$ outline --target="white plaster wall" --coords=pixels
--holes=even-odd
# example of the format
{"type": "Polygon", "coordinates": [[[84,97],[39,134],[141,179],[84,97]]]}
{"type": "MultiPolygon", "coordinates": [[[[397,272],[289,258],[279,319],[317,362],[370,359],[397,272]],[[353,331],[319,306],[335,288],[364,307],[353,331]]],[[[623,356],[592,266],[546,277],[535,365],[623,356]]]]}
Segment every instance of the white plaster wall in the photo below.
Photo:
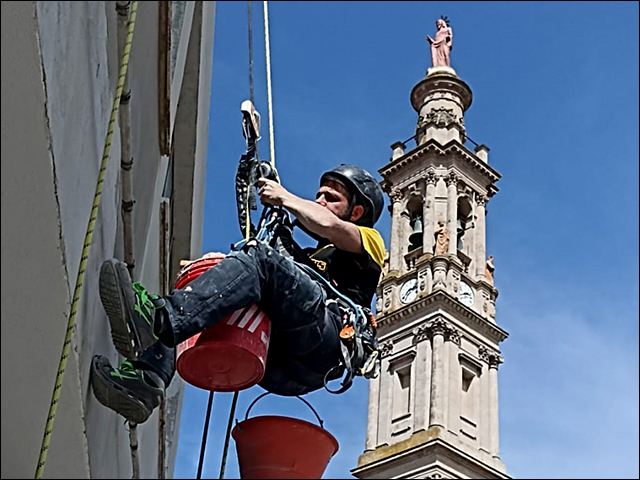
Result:
{"type": "MultiPolygon", "coordinates": [[[[39,49],[35,5],[31,2],[2,2],[2,9],[2,155],[2,478],[34,477],[64,338],[70,303],[70,296],[65,257],[66,253],[59,215],[59,206],[55,180],[58,175],[52,155],[39,49]]],[[[65,463],[67,477],[88,477],[88,471],[76,354],[72,349],[68,362],[50,446],[46,473],[50,478],[65,463]]]]}
{"type": "MultiPolygon", "coordinates": [[[[28,478],[35,473],[60,357],[104,145],[119,67],[115,2],[2,2],[2,301],[2,478],[28,478]]],[[[108,323],[98,296],[98,270],[104,258],[123,256],[120,204],[120,137],[116,126],[83,284],[83,289],[44,472],[44,478],[126,478],[132,476],[128,434],[122,418],[96,401],[89,386],[89,367],[93,354],[107,355],[114,364],[120,362],[111,341],[108,323]]],[[[132,151],[134,158],[134,245],[137,267],[135,275],[152,289],[158,287],[158,208],[167,162],[158,155],[157,80],[158,2],[140,2],[131,56],[130,78],[132,93],[132,151]]],[[[138,429],[141,478],[157,477],[158,411],[138,429]]],[[[177,376],[169,389],[168,426],[175,426],[167,455],[168,475],[173,471],[183,384],[177,376]]],[[[191,246],[201,247],[203,181],[195,183],[192,223],[198,239],[189,239],[191,246]]],[[[203,73],[204,86],[191,86],[207,96],[199,102],[201,119],[208,119],[210,77],[203,73]]],[[[206,129],[198,125],[200,152],[198,172],[206,160],[206,129]]],[[[202,69],[211,71],[211,38],[204,39],[202,69]]],[[[213,13],[208,6],[202,33],[213,35],[213,13]]],[[[174,85],[172,97],[181,93],[174,85]]]]}

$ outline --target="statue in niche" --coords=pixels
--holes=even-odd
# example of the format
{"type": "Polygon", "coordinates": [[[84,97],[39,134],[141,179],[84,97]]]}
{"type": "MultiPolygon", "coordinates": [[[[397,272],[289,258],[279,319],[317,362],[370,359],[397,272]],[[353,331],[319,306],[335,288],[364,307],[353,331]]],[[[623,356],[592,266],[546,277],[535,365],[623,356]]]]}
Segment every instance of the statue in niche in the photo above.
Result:
{"type": "Polygon", "coordinates": [[[434,255],[440,255],[448,253],[449,245],[449,232],[445,225],[444,220],[438,220],[438,226],[434,232],[435,238],[435,242],[434,255]]]}
{"type": "Polygon", "coordinates": [[[449,25],[448,18],[443,16],[436,21],[437,31],[433,40],[428,34],[426,38],[430,45],[432,63],[433,67],[443,66],[450,67],[450,52],[452,49],[452,30],[449,25]]]}
{"type": "Polygon", "coordinates": [[[495,268],[493,262],[494,257],[491,254],[486,261],[485,270],[485,276],[488,282],[492,285],[494,284],[494,272],[495,268]]]}
{"type": "Polygon", "coordinates": [[[384,257],[382,269],[381,274],[381,279],[385,278],[388,274],[389,272],[389,252],[387,251],[384,257]]]}

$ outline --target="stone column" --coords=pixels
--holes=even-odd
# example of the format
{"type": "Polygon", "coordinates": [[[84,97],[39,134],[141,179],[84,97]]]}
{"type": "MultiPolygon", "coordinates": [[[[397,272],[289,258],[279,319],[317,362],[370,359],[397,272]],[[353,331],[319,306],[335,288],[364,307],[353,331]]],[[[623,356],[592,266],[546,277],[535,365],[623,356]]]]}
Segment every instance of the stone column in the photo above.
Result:
{"type": "Polygon", "coordinates": [[[430,323],[430,328],[432,340],[432,360],[430,398],[430,411],[429,428],[436,426],[444,429],[445,425],[445,405],[446,397],[444,371],[444,336],[446,327],[446,323],[441,319],[437,319],[430,323]]]}
{"type": "Polygon", "coordinates": [[[480,396],[479,429],[479,446],[480,450],[490,454],[491,422],[491,407],[489,370],[488,365],[484,363],[479,380],[480,391],[479,392],[480,396]]]}
{"type": "Polygon", "coordinates": [[[460,405],[462,386],[462,378],[460,366],[458,360],[458,355],[460,348],[460,334],[455,328],[451,327],[447,332],[445,336],[445,345],[448,352],[449,360],[449,370],[448,374],[449,380],[449,413],[447,423],[448,430],[455,435],[459,434],[460,413],[461,405],[460,405]]]}
{"type": "Polygon", "coordinates": [[[493,458],[499,458],[499,429],[498,406],[498,365],[504,360],[498,355],[496,354],[489,357],[489,386],[490,408],[490,452],[493,458]]]}
{"type": "Polygon", "coordinates": [[[475,222],[475,252],[472,256],[475,268],[475,279],[477,280],[481,278],[484,279],[486,257],[485,259],[486,230],[485,211],[486,197],[482,195],[478,195],[475,200],[475,213],[476,217],[475,222]]]}
{"type": "Polygon", "coordinates": [[[381,359],[380,384],[378,420],[377,418],[378,426],[377,439],[374,447],[391,444],[391,416],[393,379],[389,370],[390,369],[389,356],[393,349],[393,343],[389,341],[380,346],[381,359]]]}
{"type": "Polygon", "coordinates": [[[429,378],[429,370],[431,363],[429,356],[429,343],[428,339],[429,333],[428,325],[424,324],[414,330],[414,340],[416,347],[415,390],[414,396],[415,400],[414,409],[414,420],[413,433],[427,429],[429,425],[429,401],[430,397],[429,378]]]}
{"type": "Polygon", "coordinates": [[[369,385],[368,409],[365,447],[365,451],[374,450],[377,444],[378,428],[379,414],[378,416],[379,409],[380,379],[382,375],[380,373],[377,377],[370,380],[369,385]]]}
{"type": "Polygon", "coordinates": [[[452,172],[444,178],[447,185],[447,227],[449,231],[449,254],[456,255],[457,251],[457,229],[456,225],[457,213],[457,188],[458,178],[454,171],[452,172]]]}
{"type": "Polygon", "coordinates": [[[390,240],[391,245],[390,246],[389,271],[395,271],[400,272],[402,263],[402,254],[403,250],[402,245],[402,220],[401,216],[403,195],[398,189],[394,188],[390,193],[390,197],[392,204],[392,226],[390,240]]]}
{"type": "Polygon", "coordinates": [[[423,253],[434,253],[434,232],[437,220],[436,221],[435,202],[435,188],[438,178],[433,171],[428,171],[425,179],[426,189],[423,205],[423,229],[424,233],[423,238],[423,253]]]}
{"type": "Polygon", "coordinates": [[[488,425],[486,426],[488,431],[488,446],[489,452],[493,458],[499,458],[499,428],[498,405],[498,365],[504,361],[498,352],[490,350],[484,346],[480,346],[478,350],[479,355],[488,365],[488,395],[488,405],[485,407],[488,411],[488,425]]]}

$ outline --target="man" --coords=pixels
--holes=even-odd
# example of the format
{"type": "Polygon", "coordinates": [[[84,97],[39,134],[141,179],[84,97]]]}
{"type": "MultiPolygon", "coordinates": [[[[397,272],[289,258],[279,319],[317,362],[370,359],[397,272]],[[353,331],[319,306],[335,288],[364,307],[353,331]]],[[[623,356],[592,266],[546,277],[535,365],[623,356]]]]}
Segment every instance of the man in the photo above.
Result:
{"type": "MultiPolygon", "coordinates": [[[[118,368],[113,368],[105,357],[95,355],[91,368],[93,391],[99,401],[134,423],[144,423],[158,403],[175,372],[175,345],[214,325],[238,309],[255,302],[271,321],[272,329],[265,374],[259,385],[269,391],[281,395],[299,395],[322,388],[326,379],[339,379],[341,354],[339,333],[342,323],[340,311],[327,304],[328,292],[291,260],[264,244],[249,240],[242,250],[231,252],[224,260],[189,283],[188,288],[179,289],[164,297],[149,294],[138,282],[132,284],[125,264],[114,259],[104,261],[100,274],[100,297],[110,322],[113,342],[118,352],[128,359],[118,368]]],[[[322,175],[315,202],[303,199],[289,192],[277,182],[262,178],[258,183],[261,203],[282,207],[292,214],[303,229],[320,240],[316,249],[306,249],[312,265],[344,295],[363,307],[370,306],[379,278],[385,255],[384,241],[373,227],[380,216],[384,203],[382,192],[377,182],[368,172],[354,165],[342,165],[322,175]]]]}

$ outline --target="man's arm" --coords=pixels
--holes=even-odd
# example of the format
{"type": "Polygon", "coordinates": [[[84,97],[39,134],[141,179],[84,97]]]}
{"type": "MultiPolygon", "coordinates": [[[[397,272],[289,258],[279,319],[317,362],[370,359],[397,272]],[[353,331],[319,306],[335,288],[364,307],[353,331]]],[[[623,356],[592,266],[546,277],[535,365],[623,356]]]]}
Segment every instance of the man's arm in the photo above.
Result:
{"type": "Polygon", "coordinates": [[[286,190],[282,185],[274,181],[264,179],[260,179],[258,183],[260,189],[259,193],[261,202],[283,207],[293,215],[310,231],[328,240],[338,248],[349,252],[362,254],[366,253],[364,249],[360,232],[355,224],[342,220],[326,208],[314,202],[299,197],[286,190]]]}

